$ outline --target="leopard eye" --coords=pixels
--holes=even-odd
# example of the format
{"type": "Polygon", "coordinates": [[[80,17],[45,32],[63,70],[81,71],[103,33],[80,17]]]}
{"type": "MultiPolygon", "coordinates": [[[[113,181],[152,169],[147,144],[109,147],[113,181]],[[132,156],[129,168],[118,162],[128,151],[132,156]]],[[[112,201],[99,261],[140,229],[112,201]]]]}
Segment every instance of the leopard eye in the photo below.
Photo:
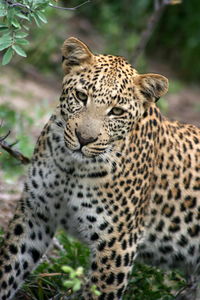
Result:
{"type": "Polygon", "coordinates": [[[85,93],[78,91],[76,91],[76,98],[81,101],[85,103],[87,101],[88,97],[85,93]]]}
{"type": "Polygon", "coordinates": [[[120,116],[124,114],[125,111],[121,108],[119,107],[114,107],[110,110],[109,115],[111,115],[120,116]]]}

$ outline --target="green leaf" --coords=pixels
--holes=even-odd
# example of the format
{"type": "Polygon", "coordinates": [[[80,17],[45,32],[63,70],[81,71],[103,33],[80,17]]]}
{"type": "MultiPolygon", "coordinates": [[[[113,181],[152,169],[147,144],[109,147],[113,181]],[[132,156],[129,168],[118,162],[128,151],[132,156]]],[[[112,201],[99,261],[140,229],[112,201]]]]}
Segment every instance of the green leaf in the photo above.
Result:
{"type": "Polygon", "coordinates": [[[78,267],[76,270],[76,276],[80,276],[83,275],[83,271],[84,271],[83,267],[78,267]]]}
{"type": "Polygon", "coordinates": [[[4,34],[2,38],[5,37],[6,37],[10,36],[11,38],[11,35],[10,30],[8,33],[4,34]]]}
{"type": "Polygon", "coordinates": [[[39,10],[46,9],[48,7],[49,3],[49,1],[45,2],[47,3],[40,2],[42,3],[37,4],[39,3],[36,4],[34,8],[37,9],[41,9],[39,10]]]}
{"type": "Polygon", "coordinates": [[[7,11],[7,16],[6,16],[9,23],[11,24],[13,19],[14,19],[16,11],[16,9],[14,8],[9,8],[7,11]]]}
{"type": "Polygon", "coordinates": [[[21,39],[17,38],[16,41],[17,44],[24,45],[28,45],[29,43],[29,41],[25,39],[21,39]]]}
{"type": "Polygon", "coordinates": [[[2,26],[0,29],[1,34],[4,33],[9,33],[10,32],[8,28],[6,27],[3,28],[2,26]]]}
{"type": "Polygon", "coordinates": [[[4,27],[8,28],[6,24],[0,24],[0,28],[4,28],[4,27]]]}
{"type": "Polygon", "coordinates": [[[29,18],[25,15],[22,13],[19,12],[15,15],[22,19],[25,19],[29,21],[29,18]]]}
{"type": "Polygon", "coordinates": [[[96,285],[92,285],[91,287],[91,291],[94,295],[99,296],[101,295],[101,292],[98,290],[96,285]]]}
{"type": "Polygon", "coordinates": [[[11,21],[11,23],[13,26],[17,28],[21,28],[21,26],[17,19],[13,18],[11,21]]]}
{"type": "Polygon", "coordinates": [[[73,286],[74,283],[73,280],[67,280],[65,281],[64,281],[63,285],[68,288],[74,287],[73,286]]]}
{"type": "Polygon", "coordinates": [[[36,13],[38,18],[44,23],[47,23],[48,22],[45,15],[41,12],[40,11],[36,11],[38,12],[36,13]]]}
{"type": "Polygon", "coordinates": [[[1,7],[0,12],[0,17],[3,17],[7,15],[7,10],[3,8],[3,10],[1,7]]]}
{"type": "Polygon", "coordinates": [[[40,27],[41,25],[39,17],[38,18],[36,14],[32,14],[32,16],[34,19],[37,26],[40,27]]]}
{"type": "Polygon", "coordinates": [[[6,42],[0,45],[0,51],[1,51],[11,46],[12,42],[6,42]]]}
{"type": "Polygon", "coordinates": [[[29,31],[29,27],[25,25],[22,25],[25,30],[29,31]]]}
{"type": "Polygon", "coordinates": [[[7,42],[12,41],[12,36],[10,36],[10,32],[9,32],[5,34],[0,38],[0,44],[2,44],[7,42]]]}
{"type": "Polygon", "coordinates": [[[61,270],[62,269],[65,273],[70,273],[74,271],[74,269],[72,267],[68,266],[62,266],[61,270]]]}
{"type": "Polygon", "coordinates": [[[29,33],[24,32],[19,32],[15,34],[15,38],[24,38],[29,35],[27,34],[29,33]]]}
{"type": "Polygon", "coordinates": [[[81,281],[79,279],[75,279],[74,282],[72,289],[73,289],[73,292],[78,292],[76,291],[80,290],[81,286],[81,281]]]}
{"type": "Polygon", "coordinates": [[[5,65],[9,63],[12,58],[12,57],[14,53],[15,52],[11,49],[13,48],[11,48],[7,49],[7,50],[3,56],[2,63],[2,65],[5,65]]]}
{"type": "Polygon", "coordinates": [[[28,57],[27,56],[24,50],[19,46],[15,44],[13,46],[12,44],[12,49],[19,55],[24,57],[28,57]]]}

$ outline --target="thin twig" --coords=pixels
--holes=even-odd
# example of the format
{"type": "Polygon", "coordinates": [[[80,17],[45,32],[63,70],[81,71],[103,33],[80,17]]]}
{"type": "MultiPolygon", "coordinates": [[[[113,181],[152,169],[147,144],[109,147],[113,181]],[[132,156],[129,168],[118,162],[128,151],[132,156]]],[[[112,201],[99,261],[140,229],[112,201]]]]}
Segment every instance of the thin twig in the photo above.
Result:
{"type": "Polygon", "coordinates": [[[14,0],[4,0],[10,8],[17,7],[21,8],[20,11],[22,14],[27,15],[30,13],[34,12],[33,11],[30,7],[24,4],[17,2],[12,1],[14,0]]]}
{"type": "MultiPolygon", "coordinates": [[[[1,142],[7,138],[10,134],[11,132],[9,130],[8,132],[5,136],[1,137],[0,138],[0,142],[1,142]]],[[[1,121],[0,128],[2,124],[2,123],[1,121]]]]}
{"type": "Polygon", "coordinates": [[[11,1],[6,1],[6,2],[9,6],[10,7],[20,7],[25,8],[29,10],[31,9],[26,5],[21,3],[15,2],[14,3],[11,1]]]}
{"type": "Polygon", "coordinates": [[[10,145],[4,140],[9,136],[10,132],[10,130],[6,135],[0,138],[0,146],[12,156],[16,159],[20,161],[22,164],[26,165],[30,163],[30,159],[22,154],[22,153],[16,150],[12,149],[12,146],[17,143],[16,142],[10,145]]]}
{"type": "Polygon", "coordinates": [[[87,3],[91,2],[91,0],[88,0],[86,1],[81,4],[74,7],[69,8],[65,7],[57,6],[50,3],[49,6],[53,8],[64,10],[69,10],[73,11],[79,8],[87,3]]]}
{"type": "MultiPolygon", "coordinates": [[[[67,10],[73,11],[79,8],[87,3],[91,2],[91,0],[88,0],[74,7],[69,8],[65,7],[57,6],[50,3],[49,2],[49,6],[56,9],[67,10]]],[[[17,2],[13,2],[13,0],[5,0],[5,1],[8,5],[10,7],[19,7],[24,8],[29,11],[32,12],[31,8],[28,6],[24,4],[17,2]]],[[[24,11],[23,13],[25,13],[24,11]]]]}

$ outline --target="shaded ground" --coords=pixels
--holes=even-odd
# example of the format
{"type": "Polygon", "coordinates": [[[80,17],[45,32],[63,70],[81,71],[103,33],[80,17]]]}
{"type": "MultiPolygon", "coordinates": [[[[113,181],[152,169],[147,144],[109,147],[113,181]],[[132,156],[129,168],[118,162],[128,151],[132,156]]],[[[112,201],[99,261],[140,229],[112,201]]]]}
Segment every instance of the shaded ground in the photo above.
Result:
{"type": "MultiPolygon", "coordinates": [[[[50,113],[58,102],[61,84],[57,82],[53,85],[50,83],[41,82],[40,77],[35,74],[23,77],[18,73],[9,68],[5,68],[3,76],[0,77],[0,104],[5,103],[9,103],[17,110],[25,111],[34,118],[35,111],[37,110],[37,107],[42,108],[43,114],[41,118],[35,118],[35,122],[31,134],[35,142],[41,130],[48,118],[50,113]]],[[[169,94],[165,98],[168,103],[168,110],[167,114],[170,118],[179,120],[183,122],[191,123],[200,127],[200,89],[195,86],[186,86],[185,84],[180,86],[173,91],[173,87],[169,94]]],[[[20,176],[17,181],[5,180],[3,172],[0,169],[0,226],[6,226],[12,215],[15,205],[17,199],[19,199],[23,186],[24,177],[20,176]]],[[[151,72],[158,72],[170,78],[173,77],[173,72],[161,64],[156,64],[154,63],[149,66],[151,72]]],[[[173,86],[173,79],[170,80],[173,86]]]]}
{"type": "Polygon", "coordinates": [[[168,115],[171,119],[175,119],[185,123],[190,123],[200,127],[200,89],[196,87],[190,87],[188,88],[184,88],[180,93],[176,94],[171,94],[166,97],[167,101],[168,99],[169,107],[168,115]]]}

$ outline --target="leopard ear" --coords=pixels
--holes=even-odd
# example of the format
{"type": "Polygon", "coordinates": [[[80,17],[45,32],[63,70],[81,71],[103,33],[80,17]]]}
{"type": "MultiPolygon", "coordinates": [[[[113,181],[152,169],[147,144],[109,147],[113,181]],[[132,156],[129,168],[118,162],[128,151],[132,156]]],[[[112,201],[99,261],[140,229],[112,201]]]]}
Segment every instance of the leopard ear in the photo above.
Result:
{"type": "Polygon", "coordinates": [[[161,75],[155,74],[141,74],[143,75],[138,75],[137,79],[137,84],[139,85],[140,91],[145,97],[148,101],[152,101],[157,102],[161,96],[162,96],[167,93],[168,89],[168,79],[165,77],[161,75]]]}
{"type": "Polygon", "coordinates": [[[77,66],[79,66],[85,63],[91,63],[94,55],[92,53],[89,49],[84,43],[77,39],[73,37],[69,37],[71,38],[66,39],[61,49],[63,58],[63,69],[65,74],[66,74],[70,71],[72,67],[77,66]]]}

